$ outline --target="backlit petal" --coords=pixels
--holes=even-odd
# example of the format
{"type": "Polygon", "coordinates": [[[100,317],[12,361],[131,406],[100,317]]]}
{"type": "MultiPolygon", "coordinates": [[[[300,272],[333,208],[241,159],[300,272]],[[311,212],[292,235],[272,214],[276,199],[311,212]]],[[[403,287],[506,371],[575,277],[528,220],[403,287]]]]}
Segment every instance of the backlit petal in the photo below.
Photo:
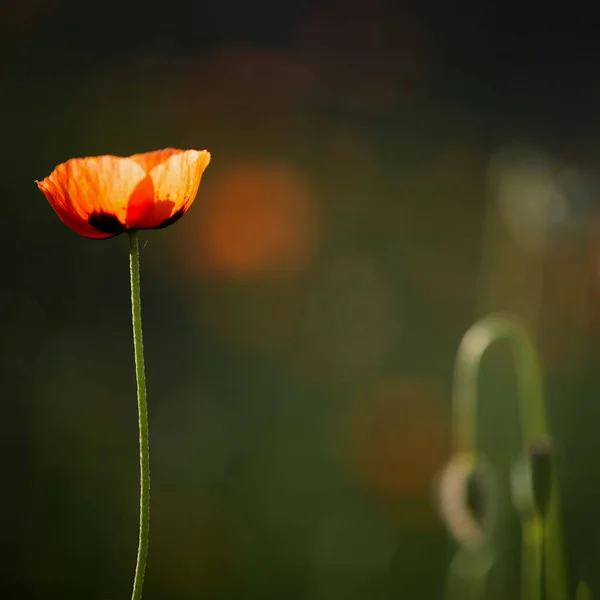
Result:
{"type": "Polygon", "coordinates": [[[194,150],[180,151],[168,150],[154,153],[149,153],[145,160],[147,165],[154,164],[149,174],[154,193],[152,199],[148,199],[149,184],[144,184],[147,188],[147,193],[132,196],[127,213],[126,224],[128,228],[160,228],[171,224],[185,213],[194,200],[204,171],[210,160],[210,154],[206,151],[199,152],[194,150]]]}
{"type": "Polygon", "coordinates": [[[65,197],[62,188],[56,186],[50,178],[47,178],[41,182],[36,182],[40,190],[43,192],[51,206],[63,223],[77,233],[85,237],[96,239],[105,239],[113,236],[112,235],[103,233],[90,226],[87,220],[77,213],[65,197]]]}
{"type": "Polygon", "coordinates": [[[104,156],[70,160],[57,166],[51,175],[38,184],[63,222],[81,235],[101,239],[121,233],[125,228],[125,218],[129,198],[145,175],[141,166],[134,160],[107,155],[104,156]]]}
{"type": "Polygon", "coordinates": [[[129,200],[137,186],[145,178],[145,173],[138,163],[131,159],[111,156],[102,156],[97,158],[73,159],[64,164],[64,169],[57,167],[58,180],[65,190],[75,210],[85,216],[100,212],[116,216],[121,223],[125,223],[126,212],[129,200]]]}
{"type": "Polygon", "coordinates": [[[130,158],[135,161],[143,168],[146,173],[149,173],[153,168],[167,160],[172,154],[182,153],[181,150],[170,148],[166,148],[166,149],[132,155],[130,158]]]}

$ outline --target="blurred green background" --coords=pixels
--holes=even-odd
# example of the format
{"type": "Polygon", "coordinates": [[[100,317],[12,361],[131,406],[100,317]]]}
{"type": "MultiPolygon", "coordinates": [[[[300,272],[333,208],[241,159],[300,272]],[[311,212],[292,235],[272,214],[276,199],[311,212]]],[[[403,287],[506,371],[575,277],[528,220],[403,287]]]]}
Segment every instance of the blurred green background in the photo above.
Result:
{"type": "MultiPolygon", "coordinates": [[[[174,228],[143,234],[142,285],[151,436],[152,516],[146,599],[201,599],[354,600],[439,598],[453,548],[435,510],[433,482],[451,453],[450,396],[455,348],[473,320],[491,310],[512,310],[532,327],[542,354],[561,479],[570,574],[598,586],[599,435],[600,241],[598,234],[599,48],[593,22],[574,2],[559,9],[527,2],[259,1],[254,2],[3,0],[0,11],[1,254],[2,272],[0,591],[3,598],[118,599],[130,595],[137,539],[138,449],[126,238],[100,243],[81,238],[61,224],[34,183],[71,156],[144,152],[169,146],[210,150],[213,157],[191,211],[174,228]]],[[[494,355],[483,428],[490,444],[514,454],[517,432],[509,363],[494,355]]]]}

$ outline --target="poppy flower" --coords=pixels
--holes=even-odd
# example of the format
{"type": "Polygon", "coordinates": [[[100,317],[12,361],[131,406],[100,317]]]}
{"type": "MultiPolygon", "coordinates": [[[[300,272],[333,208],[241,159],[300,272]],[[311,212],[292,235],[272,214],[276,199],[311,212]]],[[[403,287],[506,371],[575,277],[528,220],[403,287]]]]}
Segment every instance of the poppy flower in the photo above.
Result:
{"type": "Polygon", "coordinates": [[[175,222],[188,210],[195,198],[204,171],[210,161],[210,153],[206,151],[169,149],[123,157],[109,155],[71,159],[57,166],[49,176],[37,184],[61,220],[75,232],[85,237],[96,239],[108,239],[131,229],[157,229],[167,227],[175,222]]]}

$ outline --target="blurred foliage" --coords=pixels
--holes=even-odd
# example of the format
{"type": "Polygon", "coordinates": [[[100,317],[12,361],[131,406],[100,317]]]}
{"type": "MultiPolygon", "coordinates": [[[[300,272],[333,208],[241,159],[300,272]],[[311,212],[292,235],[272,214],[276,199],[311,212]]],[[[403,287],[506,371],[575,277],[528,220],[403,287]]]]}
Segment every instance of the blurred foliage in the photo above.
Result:
{"type": "MultiPolygon", "coordinates": [[[[3,136],[1,188],[3,205],[2,372],[3,394],[0,588],[6,598],[119,598],[129,596],[137,535],[137,432],[125,239],[101,243],[80,239],[60,223],[33,183],[72,156],[134,153],[168,146],[206,148],[214,155],[193,208],[176,227],[147,234],[141,258],[153,478],[150,555],[145,599],[294,599],[439,598],[452,548],[434,510],[433,481],[450,454],[450,390],[454,355],[462,334],[481,312],[498,308],[512,309],[536,329],[546,369],[552,429],[557,441],[570,574],[598,591],[598,527],[592,513],[600,494],[596,465],[597,356],[600,328],[597,218],[595,207],[593,92],[577,107],[556,108],[565,95],[546,101],[569,69],[559,65],[550,75],[533,60],[530,46],[512,44],[506,56],[488,49],[503,44],[512,21],[499,9],[493,30],[481,8],[463,6],[470,19],[438,2],[415,9],[392,2],[199,3],[179,0],[163,5],[108,0],[100,5],[68,0],[12,0],[2,5],[0,36],[0,123],[3,136]],[[526,140],[543,163],[550,188],[559,190],[563,208],[542,252],[533,252],[502,215],[489,174],[496,152],[526,140]],[[556,183],[567,166],[588,177],[575,187],[591,200],[578,203],[556,183]],[[586,124],[586,134],[566,128],[576,117],[586,124]]],[[[504,400],[511,395],[510,370],[498,353],[484,430],[495,447],[511,446],[516,424],[504,400]]],[[[544,222],[549,207],[532,203],[530,223],[544,222]]]]}

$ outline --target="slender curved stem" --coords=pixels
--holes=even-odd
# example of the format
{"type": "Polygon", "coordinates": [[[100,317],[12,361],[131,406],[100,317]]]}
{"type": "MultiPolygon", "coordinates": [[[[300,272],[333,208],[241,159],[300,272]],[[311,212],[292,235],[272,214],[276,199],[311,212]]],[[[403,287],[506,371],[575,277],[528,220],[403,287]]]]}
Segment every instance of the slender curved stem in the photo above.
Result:
{"type": "MultiPolygon", "coordinates": [[[[453,395],[455,443],[455,452],[477,453],[477,419],[478,379],[481,361],[487,349],[496,341],[505,340],[510,341],[515,361],[521,433],[525,453],[529,444],[545,440],[549,437],[543,394],[541,369],[535,347],[525,329],[514,319],[506,315],[496,314],[484,318],[471,327],[461,341],[455,366],[453,395]]],[[[523,540],[524,562],[524,598],[538,598],[543,594],[545,600],[561,600],[567,597],[559,513],[557,477],[553,476],[552,481],[551,503],[547,516],[535,515],[524,522],[523,540]]]]}
{"type": "Polygon", "coordinates": [[[148,420],[142,327],[140,286],[139,248],[138,232],[134,230],[128,231],[129,239],[130,273],[131,289],[132,319],[138,407],[140,459],[140,508],[138,553],[132,595],[132,600],[141,600],[142,594],[148,549],[149,527],[149,498],[150,484],[148,420]]]}
{"type": "Polygon", "coordinates": [[[484,318],[471,327],[463,338],[458,351],[454,375],[454,422],[458,452],[471,452],[476,448],[478,380],[481,361],[486,351],[494,342],[505,340],[511,342],[515,358],[521,428],[524,441],[536,441],[548,435],[547,420],[543,397],[541,369],[535,348],[523,327],[511,317],[499,313],[484,318]]]}

